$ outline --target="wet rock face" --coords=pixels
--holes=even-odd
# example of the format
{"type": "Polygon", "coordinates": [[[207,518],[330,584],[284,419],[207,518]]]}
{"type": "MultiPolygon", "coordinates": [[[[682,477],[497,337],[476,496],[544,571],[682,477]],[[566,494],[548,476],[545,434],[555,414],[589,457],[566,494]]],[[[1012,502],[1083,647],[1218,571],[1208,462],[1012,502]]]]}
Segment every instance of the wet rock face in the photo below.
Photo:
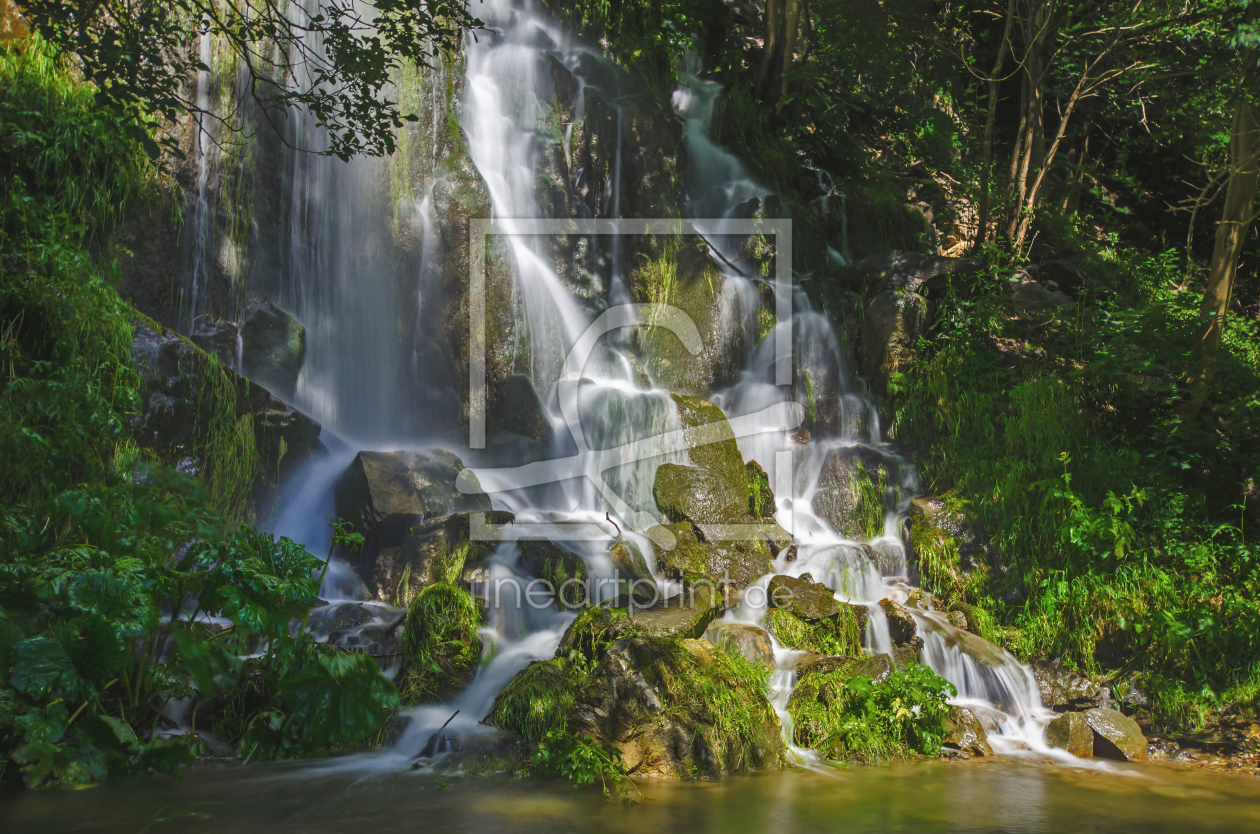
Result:
{"type": "Polygon", "coordinates": [[[786,609],[805,620],[818,620],[835,617],[840,613],[840,604],[835,600],[833,591],[826,586],[803,577],[799,578],[783,575],[777,575],[771,579],[767,589],[769,601],[773,607],[786,609]]]}
{"type": "Polygon", "coordinates": [[[773,670],[775,666],[773,647],[769,636],[765,630],[754,626],[730,622],[711,622],[705,630],[703,637],[718,648],[724,648],[739,654],[749,661],[760,665],[769,670],[773,670]]]}
{"type": "MultiPolygon", "coordinates": [[[[408,515],[391,516],[369,537],[363,550],[348,557],[374,597],[378,600],[405,607],[424,588],[434,583],[446,581],[472,587],[476,581],[489,579],[481,565],[493,552],[493,542],[470,540],[471,513],[458,513],[429,519],[408,515]]],[[[493,511],[485,514],[487,524],[509,524],[514,517],[511,513],[493,511]]]]}
{"type": "Polygon", "coordinates": [[[699,638],[704,634],[707,627],[719,615],[724,602],[717,592],[705,587],[687,588],[681,594],[667,599],[659,600],[649,607],[643,608],[629,605],[629,601],[622,598],[616,603],[626,603],[630,620],[638,633],[651,637],[664,638],[699,638]]]}
{"type": "Polygon", "coordinates": [[[879,488],[880,483],[887,480],[887,471],[883,458],[876,452],[864,446],[855,446],[834,450],[829,453],[820,473],[817,490],[813,498],[813,509],[840,535],[847,538],[862,539],[873,533],[878,534],[882,525],[884,509],[882,492],[879,488]]]}
{"type": "Polygon", "coordinates": [[[943,746],[948,749],[955,749],[962,753],[977,756],[992,756],[993,752],[987,738],[987,734],[976,715],[969,708],[953,705],[945,721],[946,734],[943,739],[943,746]]]}
{"type": "Polygon", "coordinates": [[[712,536],[709,541],[702,541],[699,527],[684,523],[666,525],[665,529],[674,537],[675,545],[668,549],[654,542],[653,547],[658,568],[670,577],[683,579],[690,584],[699,584],[725,591],[743,589],[770,571],[770,550],[767,540],[758,533],[746,533],[737,538],[719,538],[712,536]]]}
{"type": "Polygon", "coordinates": [[[138,444],[190,474],[203,475],[206,466],[205,451],[216,408],[220,407],[224,396],[235,397],[234,420],[248,416],[253,425],[257,469],[253,475],[254,511],[258,517],[267,517],[279,481],[299,465],[326,451],[320,441],[321,425],[272,395],[267,389],[244,378],[220,362],[216,367],[208,353],[181,336],[142,320],[134,323],[132,361],[141,379],[141,411],[131,420],[138,444]],[[222,374],[225,385],[217,385],[207,376],[212,373],[222,374]]]}
{"type": "Polygon", "coordinates": [[[534,384],[528,376],[521,374],[513,374],[504,379],[497,392],[490,392],[489,401],[496,407],[488,416],[489,425],[500,430],[514,434],[545,445],[550,444],[553,434],[552,427],[545,408],[534,384]]]}
{"type": "Polygon", "coordinates": [[[747,732],[736,732],[724,725],[686,688],[698,675],[711,674],[719,651],[706,640],[665,640],[642,637],[629,637],[616,641],[580,689],[568,721],[568,732],[619,747],[623,764],[632,776],[686,778],[781,765],[784,754],[780,726],[763,693],[722,675],[715,681],[735,698],[748,720],[747,732]]]}
{"type": "Polygon", "coordinates": [[[241,327],[241,369],[247,376],[270,388],[283,397],[292,398],[305,355],[306,345],[306,332],[304,326],[288,313],[268,302],[254,312],[241,327]]]}
{"type": "Polygon", "coordinates": [[[891,599],[885,599],[878,602],[887,617],[889,626],[891,640],[895,646],[908,645],[915,638],[917,631],[917,625],[913,617],[905,607],[891,599]]]}
{"type": "Polygon", "coordinates": [[[443,450],[418,452],[360,452],[336,485],[337,510],[340,516],[354,523],[356,530],[370,536],[391,516],[409,516],[422,520],[445,516],[458,512],[490,510],[490,500],[484,493],[466,494],[460,492],[454,484],[464,466],[457,456],[443,450]]]}

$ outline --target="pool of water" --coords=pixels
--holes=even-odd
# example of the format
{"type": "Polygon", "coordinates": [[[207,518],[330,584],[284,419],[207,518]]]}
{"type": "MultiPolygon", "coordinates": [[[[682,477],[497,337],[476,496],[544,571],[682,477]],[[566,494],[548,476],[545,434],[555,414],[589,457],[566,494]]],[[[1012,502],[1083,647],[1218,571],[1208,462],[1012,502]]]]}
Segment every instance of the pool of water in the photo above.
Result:
{"type": "Polygon", "coordinates": [[[1260,778],[1131,766],[1103,772],[1012,761],[926,762],[822,772],[794,770],[694,783],[641,782],[642,800],[629,806],[602,799],[598,789],[575,789],[562,782],[506,778],[443,778],[415,773],[358,772],[327,766],[199,767],[181,778],[125,779],[84,791],[31,793],[12,789],[0,794],[0,830],[7,832],[250,832],[336,832],[340,834],[381,834],[385,832],[597,832],[601,834],[668,832],[738,834],[760,832],[1222,832],[1260,831],[1260,778]]]}

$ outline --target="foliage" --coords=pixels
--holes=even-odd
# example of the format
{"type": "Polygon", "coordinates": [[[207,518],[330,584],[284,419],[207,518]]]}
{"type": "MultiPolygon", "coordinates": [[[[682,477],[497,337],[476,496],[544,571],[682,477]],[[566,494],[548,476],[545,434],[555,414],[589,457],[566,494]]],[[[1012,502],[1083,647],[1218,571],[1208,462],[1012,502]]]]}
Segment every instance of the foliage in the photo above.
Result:
{"type": "Polygon", "coordinates": [[[477,632],[482,618],[482,601],[461,588],[446,582],[438,582],[425,587],[410,604],[404,622],[400,649],[401,659],[396,678],[404,703],[413,704],[443,700],[465,686],[475,672],[482,654],[482,641],[477,632]]]}
{"type": "Polygon", "coordinates": [[[611,798],[614,793],[628,799],[627,784],[632,785],[620,760],[620,751],[614,746],[606,744],[601,745],[565,733],[561,730],[551,730],[535,747],[531,757],[536,773],[541,776],[562,776],[577,786],[591,784],[599,778],[605,798],[611,798]]]}
{"type": "MultiPolygon", "coordinates": [[[[346,159],[356,154],[387,155],[393,152],[397,130],[416,116],[400,114],[395,103],[384,96],[391,74],[405,64],[427,65],[431,50],[455,48],[464,31],[482,26],[458,0],[374,0],[364,12],[358,4],[341,0],[321,0],[308,10],[300,4],[237,5],[229,0],[153,0],[123,5],[87,0],[19,0],[19,5],[35,30],[58,49],[76,57],[85,80],[95,85],[97,102],[121,121],[128,137],[156,158],[160,149],[150,135],[186,113],[203,113],[185,82],[193,72],[211,72],[199,57],[198,36],[222,40],[248,74],[250,92],[270,123],[278,125],[289,108],[305,108],[328,133],[329,147],[308,149],[346,159]]],[[[162,139],[168,150],[178,153],[178,143],[172,135],[162,139]]]]}
{"type": "Polygon", "coordinates": [[[854,676],[844,669],[806,674],[802,679],[789,702],[796,744],[819,751],[829,759],[870,763],[904,757],[913,752],[928,755],[938,753],[946,731],[944,721],[949,712],[947,698],[957,694],[953,685],[936,675],[926,666],[910,664],[877,683],[866,677],[854,676]]]}
{"type": "Polygon", "coordinates": [[[143,155],[114,115],[93,112],[91,93],[57,69],[35,39],[23,52],[0,52],[0,164],[5,198],[0,233],[5,275],[0,284],[0,468],[0,753],[30,787],[85,786],[116,772],[176,771],[199,753],[200,743],[193,735],[166,736],[161,714],[170,699],[237,698],[259,663],[286,670],[284,684],[258,707],[283,717],[267,755],[306,754],[366,737],[381,726],[397,697],[370,657],[341,655],[289,635],[290,624],[316,601],[318,560],[298,545],[245,527],[238,529],[213,508],[214,488],[166,466],[138,448],[131,430],[139,410],[140,379],[131,361],[133,311],[113,289],[114,264],[96,264],[86,247],[116,222],[119,211],[144,195],[149,173],[143,155]],[[239,656],[262,651],[264,659],[242,665],[239,656]]]}
{"type": "MultiPolygon", "coordinates": [[[[1023,657],[1058,656],[1092,674],[1141,672],[1151,692],[1155,718],[1173,724],[1201,720],[1207,711],[1255,698],[1259,652],[1254,594],[1260,586],[1260,553],[1244,534],[1251,514],[1247,493],[1260,463],[1255,440],[1260,372],[1253,326],[1239,321],[1226,330],[1230,353],[1218,368],[1217,389],[1206,413],[1187,423],[1177,409],[1198,299],[1148,260],[1125,256],[1142,274],[1129,276],[1119,267],[1117,282],[1131,291],[1083,298],[1071,316],[1028,322],[1005,313],[997,285],[966,298],[950,296],[938,315],[935,336],[921,345],[918,363],[894,385],[897,438],[923,451],[924,484],[932,491],[949,494],[991,534],[1004,562],[1001,571],[977,575],[964,587],[947,588],[929,560],[925,572],[937,593],[979,606],[997,621],[994,636],[1023,657]]],[[[947,540],[937,553],[949,560],[947,540]]]]}

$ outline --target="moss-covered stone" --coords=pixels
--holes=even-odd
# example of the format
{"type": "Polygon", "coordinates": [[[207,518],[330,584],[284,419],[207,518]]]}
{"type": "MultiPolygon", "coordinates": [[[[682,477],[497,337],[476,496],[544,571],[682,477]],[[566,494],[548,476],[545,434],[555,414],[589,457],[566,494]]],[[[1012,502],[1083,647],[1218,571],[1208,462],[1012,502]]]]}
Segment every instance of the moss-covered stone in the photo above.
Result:
{"type": "Polygon", "coordinates": [[[586,604],[586,579],[589,573],[581,557],[564,549],[549,540],[525,540],[520,543],[520,565],[529,575],[549,582],[563,605],[572,608],[586,604]]]}
{"type": "Polygon", "coordinates": [[[819,620],[839,616],[841,606],[834,596],[834,592],[826,586],[813,580],[811,574],[805,574],[799,577],[784,575],[775,575],[766,588],[771,607],[786,609],[805,620],[819,620]]]}
{"type": "Polygon", "coordinates": [[[483,601],[445,581],[426,586],[411,602],[404,620],[400,651],[401,661],[394,680],[404,704],[422,704],[446,700],[466,687],[475,675],[482,653],[482,642],[478,633],[483,613],[483,601]]]}
{"type": "Polygon", "coordinates": [[[533,744],[542,740],[549,732],[566,730],[569,715],[574,705],[574,681],[567,658],[557,658],[549,660],[533,662],[514,677],[495,699],[491,720],[496,727],[515,733],[525,742],[533,744]]]}
{"type": "Polygon", "coordinates": [[[637,625],[632,621],[625,608],[593,607],[585,610],[571,623],[563,634],[556,653],[556,657],[563,658],[575,652],[591,664],[601,660],[609,647],[618,640],[638,633],[637,625]]]}
{"type": "Polygon", "coordinates": [[[619,747],[624,767],[633,776],[658,776],[690,778],[782,765],[784,754],[780,725],[766,697],[768,671],[741,656],[716,649],[706,641],[631,637],[617,641],[580,688],[568,725],[568,731],[619,747]]]}
{"type": "Polygon", "coordinates": [[[882,455],[862,445],[830,451],[820,472],[817,489],[812,500],[813,510],[831,525],[837,534],[852,539],[868,539],[882,535],[885,509],[885,491],[888,481],[888,473],[882,455]]]}
{"type": "Polygon", "coordinates": [[[823,655],[857,655],[861,653],[861,643],[862,629],[857,616],[848,605],[840,607],[834,616],[813,620],[805,620],[786,609],[776,608],[767,611],[762,625],[786,648],[823,655]]]}
{"type": "Polygon", "coordinates": [[[685,522],[669,524],[665,528],[674,537],[674,547],[666,549],[653,540],[653,546],[657,565],[667,576],[684,579],[690,584],[701,584],[720,589],[742,589],[770,571],[770,550],[766,539],[756,532],[742,534],[737,538],[722,538],[708,542],[700,540],[699,532],[702,528],[685,522]]]}
{"type": "Polygon", "coordinates": [[[769,477],[763,468],[754,460],[749,460],[745,465],[748,478],[749,490],[749,502],[748,513],[755,518],[771,518],[775,511],[775,495],[770,485],[769,477]]]}

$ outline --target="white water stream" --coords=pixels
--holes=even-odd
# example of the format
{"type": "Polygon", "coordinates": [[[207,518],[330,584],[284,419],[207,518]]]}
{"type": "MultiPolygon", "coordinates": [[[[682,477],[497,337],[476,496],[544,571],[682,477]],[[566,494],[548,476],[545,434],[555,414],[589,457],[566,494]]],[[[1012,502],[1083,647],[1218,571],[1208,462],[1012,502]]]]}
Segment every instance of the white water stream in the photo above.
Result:
{"type": "MultiPolygon", "coordinates": [[[[408,395],[404,354],[390,325],[398,318],[397,302],[374,242],[387,219],[370,209],[375,161],[344,163],[308,157],[294,163],[287,299],[309,330],[310,346],[298,403],[348,436],[383,439],[415,438],[420,424],[405,413],[424,397],[408,395]]],[[[799,364],[829,379],[842,415],[834,434],[801,446],[791,441],[780,417],[799,392],[774,384],[774,333],[745,351],[744,368],[733,385],[711,396],[731,417],[764,422],[739,440],[742,456],[763,464],[777,495],[777,520],[799,543],[796,561],[774,563],[774,572],[797,576],[807,573],[835,590],[837,599],[866,605],[870,612],[865,642],[869,652],[891,651],[888,623],[877,601],[908,599],[902,511],[888,511],[883,536],[869,544],[885,555],[883,576],[855,541],[842,539],[811,507],[828,452],[860,444],[884,458],[903,495],[918,491],[914,469],[882,441],[876,412],[853,388],[831,325],[798,294],[791,326],[799,364]]],[[[475,9],[492,31],[467,40],[461,121],[469,155],[488,187],[494,216],[509,233],[519,220],[544,215],[537,189],[545,106],[535,92],[550,55],[574,72],[582,85],[598,85],[580,71],[605,60],[520,3],[489,0],[475,9]]],[[[624,347],[605,339],[581,367],[566,367],[565,358],[593,322],[594,315],[557,274],[537,236],[507,234],[504,241],[515,271],[519,322],[526,332],[527,366],[562,435],[568,431],[559,408],[571,394],[591,449],[613,448],[678,429],[678,414],[666,391],[638,388],[624,347]]],[[[1003,651],[984,643],[988,663],[974,659],[977,638],[955,629],[937,612],[915,610],[925,663],[958,687],[957,703],[972,707],[990,728],[990,739],[998,753],[1067,756],[1044,745],[1044,727],[1051,715],[1041,704],[1032,672],[1003,651]]],[[[502,687],[531,661],[551,657],[573,614],[505,605],[491,607],[484,632],[487,658],[469,689],[450,704],[418,708],[392,752],[379,760],[388,767],[413,759],[457,708],[449,733],[466,736],[476,733],[502,687]]],[[[687,145],[688,212],[695,217],[722,217],[753,198],[767,197],[739,160],[714,142],[712,124],[719,84],[702,79],[699,62],[689,58],[672,102],[687,145]]],[[[605,518],[609,502],[587,479],[575,478],[545,488],[510,489],[493,494],[495,506],[517,513],[517,522],[585,521],[586,540],[568,543],[598,577],[612,573],[606,553],[617,532],[605,518]]],[[[354,454],[348,446],[313,464],[291,490],[275,529],[326,553],[322,518],[330,514],[332,483],[354,454]]],[[[655,512],[650,488],[659,463],[686,460],[663,444],[651,458],[628,460],[609,477],[626,506],[619,519],[655,512]]],[[[729,314],[746,330],[758,289],[735,269],[724,267],[729,314]]],[[[790,738],[786,704],[794,679],[795,653],[775,643],[778,669],[772,695],[790,738]]],[[[347,568],[337,566],[321,591],[328,601],[363,600],[366,592],[347,568]]],[[[515,576],[515,547],[507,542],[491,560],[493,577],[515,576]]],[[[758,624],[766,612],[750,600],[724,614],[727,620],[758,624]]],[[[619,214],[620,148],[616,149],[605,211],[619,214]]],[[[614,262],[609,294],[617,301],[622,266],[614,262]]],[[[796,751],[802,763],[812,762],[808,751],[796,751]]]]}

